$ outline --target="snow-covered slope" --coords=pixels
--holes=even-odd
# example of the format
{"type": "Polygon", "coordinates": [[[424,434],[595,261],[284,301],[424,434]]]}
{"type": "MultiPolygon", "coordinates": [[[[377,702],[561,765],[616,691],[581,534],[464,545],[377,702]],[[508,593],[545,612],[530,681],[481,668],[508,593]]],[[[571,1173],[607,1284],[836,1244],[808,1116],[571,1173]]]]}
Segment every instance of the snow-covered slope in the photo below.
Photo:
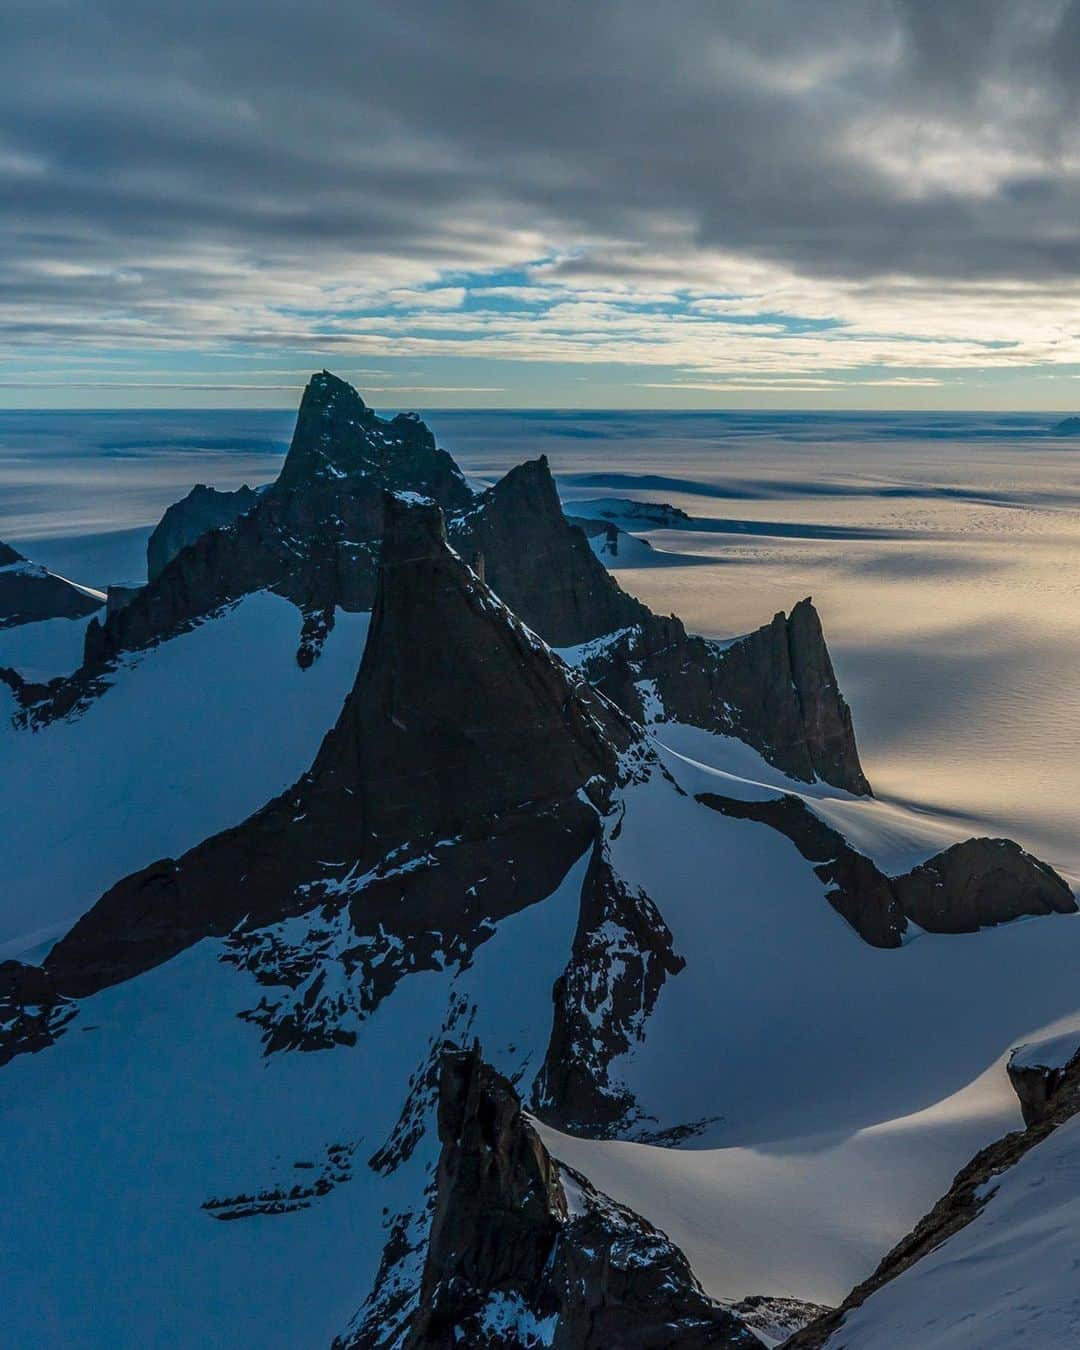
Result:
{"type": "Polygon", "coordinates": [[[970,1224],[851,1313],[829,1345],[850,1350],[1002,1350],[1018,1346],[1069,1347],[1080,1343],[1080,1288],[1077,1281],[1076,1235],[1080,1232],[1080,1118],[1074,1117],[985,1188],[993,1193],[982,1211],[970,1224]]]}
{"type": "Polygon", "coordinates": [[[105,603],[105,594],[71,581],[26,558],[0,540],[0,630],[45,620],[60,618],[75,619],[92,613],[105,603]]]}
{"type": "MultiPolygon", "coordinates": [[[[321,660],[304,672],[294,657],[300,619],[291,603],[266,591],[248,597],[225,613],[121,664],[110,678],[113,685],[81,713],[31,730],[15,726],[16,701],[0,684],[0,850],[6,862],[0,914],[0,954],[9,956],[63,930],[121,875],[165,855],[178,853],[250,813],[294,780],[306,768],[338,712],[364,646],[368,615],[340,613],[321,660]]],[[[46,625],[31,624],[15,630],[18,654],[32,670],[35,654],[27,641],[46,625]]],[[[43,641],[39,660],[52,659],[52,647],[43,641]]]]}
{"type": "MultiPolygon", "coordinates": [[[[619,876],[647,891],[666,921],[686,968],[666,982],[639,1046],[611,1067],[652,1120],[640,1133],[694,1126],[685,1145],[675,1149],[637,1142],[574,1139],[546,1130],[548,1146],[612,1196],[651,1218],[681,1246],[711,1293],[727,1298],[764,1291],[835,1303],[921,1215],[972,1153],[1020,1120],[1002,1065],[1012,1045],[1063,1023],[1080,1024],[1075,972],[1080,955],[1080,918],[1064,916],[1023,921],[961,936],[921,934],[893,952],[869,948],[824,901],[825,887],[788,842],[765,826],[717,817],[695,801],[705,769],[665,753],[663,763],[688,796],[658,778],[627,788],[622,830],[609,847],[619,876]]],[[[902,849],[901,808],[836,795],[824,802],[818,789],[812,804],[858,822],[862,845],[878,834],[882,859],[924,854],[939,843],[919,843],[917,817],[902,849]]],[[[712,758],[723,763],[724,744],[718,737],[712,758]]],[[[745,767],[747,749],[735,743],[736,758],[745,767]]],[[[672,729],[653,728],[661,742],[672,729]]]]}
{"type": "Polygon", "coordinates": [[[421,1093],[415,1116],[421,1131],[413,1156],[389,1172],[368,1165],[398,1129],[415,1073],[420,1079],[445,1026],[458,1040],[481,1036],[489,1059],[527,1090],[542,1059],[551,1025],[551,986],[568,957],[584,861],[549,900],[504,921],[466,969],[419,972],[402,983],[364,1022],[356,1044],[331,1051],[263,1056],[258,1028],[237,1015],[257,1005],[265,990],[250,973],[222,964],[223,944],[206,942],[161,968],[86,1001],[75,1028],[44,1054],[18,1058],[0,1073],[0,1150],[19,1165],[6,1170],[4,1206],[0,1206],[0,1247],[5,1251],[2,1343],[27,1350],[79,1345],[80,1350],[144,1350],[148,1347],[326,1347],[347,1328],[373,1287],[384,1244],[396,1216],[421,1207],[438,1143],[431,1130],[431,1104],[421,1093]],[[326,1193],[288,1198],[294,1187],[326,1193]]]}

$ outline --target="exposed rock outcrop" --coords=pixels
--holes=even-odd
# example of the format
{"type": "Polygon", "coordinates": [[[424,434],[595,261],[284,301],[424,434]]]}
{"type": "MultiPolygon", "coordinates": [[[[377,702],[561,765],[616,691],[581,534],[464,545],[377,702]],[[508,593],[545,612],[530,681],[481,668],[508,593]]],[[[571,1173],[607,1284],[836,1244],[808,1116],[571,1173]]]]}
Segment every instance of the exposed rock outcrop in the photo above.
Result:
{"type": "Polygon", "coordinates": [[[1024,1121],[1029,1126],[1040,1123],[1052,1113],[1059,1092],[1080,1072],[1080,1032],[1071,1032],[1033,1044],[1027,1044],[1014,1049],[1007,1064],[1008,1076],[1019,1100],[1024,1121]]]}
{"type": "Polygon", "coordinates": [[[1023,1131],[1009,1133],[976,1155],[957,1175],[948,1191],[913,1230],[886,1255],[873,1274],[851,1292],[839,1307],[785,1341],[783,1350],[819,1350],[828,1344],[844,1350],[843,1326],[845,1316],[871,1298],[877,1291],[937,1249],[974,1220],[993,1196],[995,1179],[1016,1165],[1022,1158],[1080,1110],[1080,1060],[1070,1063],[1042,1116],[1023,1131]]]}
{"type": "Polygon", "coordinates": [[[0,542],[0,629],[56,618],[76,619],[91,614],[102,607],[105,599],[101,594],[75,584],[26,559],[13,548],[0,542]]]}
{"type": "Polygon", "coordinates": [[[565,518],[546,456],[519,465],[479,498],[474,508],[449,521],[450,538],[465,558],[478,553],[484,556],[487,582],[501,599],[549,643],[557,648],[575,645],[621,628],[648,622],[653,617],[647,607],[623,591],[594,555],[583,532],[565,518]]]}
{"type": "Polygon", "coordinates": [[[633,1099],[610,1078],[610,1064],[641,1038],[666,979],[684,969],[685,959],[675,952],[672,935],[652,900],[641,890],[632,891],[613,871],[601,839],[597,840],[582,891],[581,904],[570,962],[555,986],[552,1037],[534,1094],[535,1109],[541,1118],[563,1131],[601,1137],[623,1132],[633,1124],[633,1099]]]}
{"type": "MultiPolygon", "coordinates": [[[[440,1154],[434,1207],[417,1309],[401,1343],[405,1350],[467,1346],[480,1350],[522,1350],[543,1346],[556,1350],[653,1350],[756,1346],[760,1344],[735,1315],[706,1297],[681,1252],[648,1222],[594,1190],[584,1178],[557,1164],[525,1116],[512,1085],[473,1052],[447,1054],[442,1065],[439,1105],[440,1154]]],[[[386,1344],[383,1326],[368,1323],[346,1342],[350,1350],[373,1350],[386,1344]]]]}
{"type": "Polygon", "coordinates": [[[831,885],[825,897],[869,944],[880,947],[901,946],[909,921],[928,931],[938,933],[966,933],[1022,917],[1077,913],[1077,902],[1066,882],[1048,865],[1033,857],[1011,840],[975,838],[954,845],[906,874],[889,877],[816,815],[802,799],[789,794],[762,801],[747,801],[705,792],[697,800],[732,818],[755,820],[786,834],[821,879],[831,885]]]}
{"type": "Polygon", "coordinates": [[[172,559],[208,531],[231,524],[256,504],[259,495],[246,484],[234,491],[223,491],[198,483],[184,498],[168,507],[147,541],[147,575],[150,582],[154,581],[172,559]]]}
{"type": "Polygon", "coordinates": [[[872,792],[859,760],[850,711],[839,689],[818,616],[810,599],[804,599],[786,616],[780,613],[758,631],[724,644],[688,634],[678,618],[652,616],[587,657],[583,668],[594,683],[635,717],[644,718],[646,695],[654,702],[653,719],[671,718],[744,740],[790,777],[809,782],[819,779],[861,796],[872,792]]]}

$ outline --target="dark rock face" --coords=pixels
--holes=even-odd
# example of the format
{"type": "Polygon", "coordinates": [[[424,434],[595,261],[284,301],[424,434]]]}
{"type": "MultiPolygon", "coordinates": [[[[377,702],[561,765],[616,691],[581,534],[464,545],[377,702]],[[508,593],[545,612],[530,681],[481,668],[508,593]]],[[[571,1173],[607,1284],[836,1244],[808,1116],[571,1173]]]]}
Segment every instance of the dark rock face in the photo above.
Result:
{"type": "Polygon", "coordinates": [[[472,495],[449,455],[437,448],[429,430],[413,415],[379,418],[351,386],[324,371],[312,377],[304,393],[289,453],[277,481],[258,495],[254,505],[230,525],[205,532],[181,550],[122,611],[88,630],[84,663],[91,668],[106,663],[121,652],[140,649],[255,590],[269,588],[293,601],[306,618],[298,659],[309,665],[332,622],[335,605],[354,611],[371,608],[376,587],[384,489],[412,490],[451,510],[463,508],[472,495]]]}
{"type": "Polygon", "coordinates": [[[115,885],[52,950],[45,968],[60,993],[81,996],[160,964],[204,936],[225,936],[241,922],[251,931],[349,892],[329,884],[384,866],[385,885],[375,876],[352,908],[354,924],[386,924],[413,937],[436,930],[447,944],[476,932],[485,921],[546,895],[550,867],[527,864],[542,855],[565,867],[591,845],[597,818],[583,793],[600,803],[620,771],[619,755],[638,745],[638,730],[549,653],[446,546],[439,508],[389,499],[379,592],[362,666],[336,727],[329,733],[308,776],[245,822],[206,841],[179,860],[160,861],[115,885]],[[460,899],[469,886],[493,878],[478,891],[488,909],[472,911],[460,899]],[[454,861],[428,867],[440,843],[455,843],[454,861]]]}
{"type": "Polygon", "coordinates": [[[407,506],[389,498],[381,593],[372,616],[368,643],[353,692],[313,766],[312,779],[317,788],[348,784],[364,794],[364,812],[378,831],[412,839],[435,827],[453,834],[465,822],[531,799],[568,796],[593,778],[611,778],[615,771],[614,751],[627,748],[637,733],[630,723],[559,663],[446,547],[441,513],[433,506],[407,506]]]}
{"type": "Polygon", "coordinates": [[[33,1053],[54,1043],[76,1010],[71,1003],[58,994],[50,977],[40,968],[9,960],[0,963],[0,1067],[20,1053],[33,1053]]]}
{"type": "Polygon", "coordinates": [[[633,1122],[633,1101],[609,1080],[609,1065],[641,1038],[667,977],[679,974],[686,961],[674,951],[672,935],[652,900],[642,890],[631,891],[613,871],[598,838],[582,890],[581,905],[570,962],[555,986],[553,1032],[535,1094],[536,1112],[543,1120],[566,1132],[602,1137],[624,1132],[633,1122]]]}
{"type": "MultiPolygon", "coordinates": [[[[784,1342],[784,1350],[821,1350],[836,1333],[842,1333],[845,1314],[860,1306],[878,1290],[938,1248],[977,1216],[993,1195],[992,1179],[1013,1167],[1028,1152],[1080,1110],[1080,1059],[1069,1066],[1043,1116],[1024,1130],[1010,1133],[976,1155],[957,1175],[950,1188],[918,1225],[887,1254],[873,1274],[853,1290],[840,1306],[784,1342]]],[[[835,1344],[841,1350],[844,1344],[842,1336],[835,1344]]]]}
{"type": "Polygon", "coordinates": [[[199,483],[185,497],[168,508],[147,541],[147,576],[151,583],[159,576],[167,564],[185,548],[194,543],[207,531],[229,525],[256,504],[259,495],[246,485],[234,491],[221,491],[199,483]]]}
{"type": "Polygon", "coordinates": [[[942,852],[896,882],[902,888],[902,904],[909,919],[932,932],[974,932],[980,927],[1009,921],[1021,916],[1076,912],[1077,904],[1069,887],[1053,869],[1033,857],[1009,839],[969,839],[942,852]]]}
{"type": "Polygon", "coordinates": [[[703,804],[733,818],[754,820],[785,833],[822,880],[832,885],[825,898],[869,944],[880,947],[900,947],[909,920],[934,933],[965,933],[1026,916],[1075,913],[1078,905],[1068,886],[1054,870],[1007,839],[972,839],[953,846],[908,873],[890,878],[817,816],[801,799],[790,795],[764,801],[744,801],[706,792],[697,797],[703,804]]]}
{"type": "MultiPolygon", "coordinates": [[[[728,723],[715,729],[729,732],[759,749],[764,757],[796,778],[809,782],[816,778],[860,795],[871,794],[856,748],[850,711],[839,690],[817,612],[809,597],[795,606],[788,617],[777,613],[770,624],[714,653],[711,665],[702,663],[711,676],[710,703],[714,718],[725,716],[728,723]]],[[[676,714],[703,726],[708,713],[691,689],[685,698],[675,690],[665,700],[676,714]]]]}
{"type": "Polygon", "coordinates": [[[88,615],[101,608],[103,601],[39,565],[30,562],[9,546],[0,542],[0,629],[55,618],[73,619],[88,615]]]}
{"type": "MultiPolygon", "coordinates": [[[[469,1053],[451,1053],[444,1057],[440,1081],[439,1136],[442,1143],[435,1202],[417,1310],[402,1342],[405,1350],[468,1345],[479,1350],[518,1350],[546,1345],[556,1350],[658,1350],[662,1347],[751,1347],[759,1344],[737,1317],[705,1296],[680,1251],[644,1220],[595,1191],[586,1180],[554,1161],[530,1124],[510,1083],[482,1061],[478,1048],[469,1053]]],[[[347,1343],[354,1350],[382,1346],[381,1327],[369,1324],[347,1343]]]]}
{"type": "Polygon", "coordinates": [[[484,556],[486,581],[501,599],[550,644],[557,647],[576,645],[617,629],[647,622],[652,616],[644,605],[624,592],[594,555],[583,531],[565,519],[546,457],[519,465],[481,496],[474,508],[450,521],[450,538],[463,557],[484,556]]]}
{"type": "Polygon", "coordinates": [[[1028,1127],[1037,1124],[1048,1118],[1054,1109],[1059,1092],[1080,1073],[1080,1036],[1058,1038],[1046,1047],[1034,1046],[1022,1046],[1013,1051],[1007,1065],[1009,1080],[1018,1097],[1024,1122],[1028,1127]],[[1052,1053],[1039,1053],[1044,1049],[1052,1053]]]}
{"type": "Polygon", "coordinates": [[[653,617],[589,661],[585,668],[593,682],[634,716],[642,716],[642,683],[652,685],[667,717],[741,739],[759,751],[765,759],[795,779],[809,782],[819,779],[858,795],[870,795],[871,789],[861,767],[849,708],[839,690],[816,609],[808,598],[757,631],[724,646],[686,633],[679,619],[653,617]]]}

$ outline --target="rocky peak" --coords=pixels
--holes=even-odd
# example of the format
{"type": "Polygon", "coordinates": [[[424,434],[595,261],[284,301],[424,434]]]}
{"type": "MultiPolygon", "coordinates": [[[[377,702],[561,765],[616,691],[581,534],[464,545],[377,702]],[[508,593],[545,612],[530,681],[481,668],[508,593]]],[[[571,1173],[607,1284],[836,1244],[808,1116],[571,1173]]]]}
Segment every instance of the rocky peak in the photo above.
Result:
{"type": "Polygon", "coordinates": [[[259,495],[246,484],[235,491],[221,491],[198,483],[185,497],[168,508],[147,541],[147,571],[149,581],[154,581],[174,557],[208,531],[228,525],[256,504],[259,495]]]}
{"type": "Polygon", "coordinates": [[[23,556],[2,541],[0,541],[0,567],[5,567],[24,560],[23,556]]]}
{"type": "Polygon", "coordinates": [[[312,770],[317,787],[348,786],[360,794],[371,829],[410,838],[434,829],[455,833],[470,819],[485,818],[526,801],[569,796],[594,779],[612,779],[618,754],[638,735],[632,724],[567,667],[495,597],[446,542],[443,514],[435,504],[408,502],[389,494],[384,505],[385,527],[379,588],[362,665],[337,725],[327,737],[312,770]]]}
{"type": "Polygon", "coordinates": [[[282,471],[269,492],[278,498],[360,477],[372,477],[379,488],[416,490],[428,494],[450,510],[465,507],[472,495],[451,456],[437,448],[433,434],[416,414],[399,414],[389,421],[375,414],[351,385],[325,371],[311,377],[302,398],[293,437],[282,471]]]}
{"type": "Polygon", "coordinates": [[[515,467],[482,495],[474,507],[451,521],[451,540],[464,556],[484,555],[487,582],[498,596],[555,647],[573,646],[623,627],[645,623],[652,617],[646,606],[623,591],[594,554],[583,531],[565,517],[546,455],[515,467]]]}
{"type": "MultiPolygon", "coordinates": [[[[478,1350],[525,1350],[546,1345],[555,1350],[700,1350],[704,1347],[753,1347],[760,1344],[738,1317],[706,1297],[680,1250],[645,1220],[600,1194],[586,1180],[553,1159],[525,1114],[512,1084],[483,1060],[478,1045],[468,1052],[447,1052],[442,1063],[439,1106],[440,1155],[435,1203],[418,1305],[403,1341],[404,1350],[469,1345],[478,1350]]],[[[349,1344],[358,1349],[382,1345],[378,1328],[365,1326],[349,1344]]]]}
{"type": "Polygon", "coordinates": [[[824,781],[840,784],[858,794],[870,794],[870,787],[863,773],[855,743],[850,710],[839,689],[818,612],[808,596],[795,605],[786,621],[788,658],[801,716],[802,736],[814,775],[824,781]]]}

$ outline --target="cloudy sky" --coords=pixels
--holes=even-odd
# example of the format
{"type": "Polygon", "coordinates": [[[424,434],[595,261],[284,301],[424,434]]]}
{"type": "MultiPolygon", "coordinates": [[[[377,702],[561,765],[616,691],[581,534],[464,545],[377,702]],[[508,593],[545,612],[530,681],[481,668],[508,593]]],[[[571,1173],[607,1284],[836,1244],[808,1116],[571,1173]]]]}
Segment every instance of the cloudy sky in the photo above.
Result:
{"type": "Polygon", "coordinates": [[[356,0],[5,0],[0,62],[0,406],[290,406],[308,370],[328,364],[387,406],[990,407],[1073,409],[1080,404],[1080,0],[356,0]]]}

